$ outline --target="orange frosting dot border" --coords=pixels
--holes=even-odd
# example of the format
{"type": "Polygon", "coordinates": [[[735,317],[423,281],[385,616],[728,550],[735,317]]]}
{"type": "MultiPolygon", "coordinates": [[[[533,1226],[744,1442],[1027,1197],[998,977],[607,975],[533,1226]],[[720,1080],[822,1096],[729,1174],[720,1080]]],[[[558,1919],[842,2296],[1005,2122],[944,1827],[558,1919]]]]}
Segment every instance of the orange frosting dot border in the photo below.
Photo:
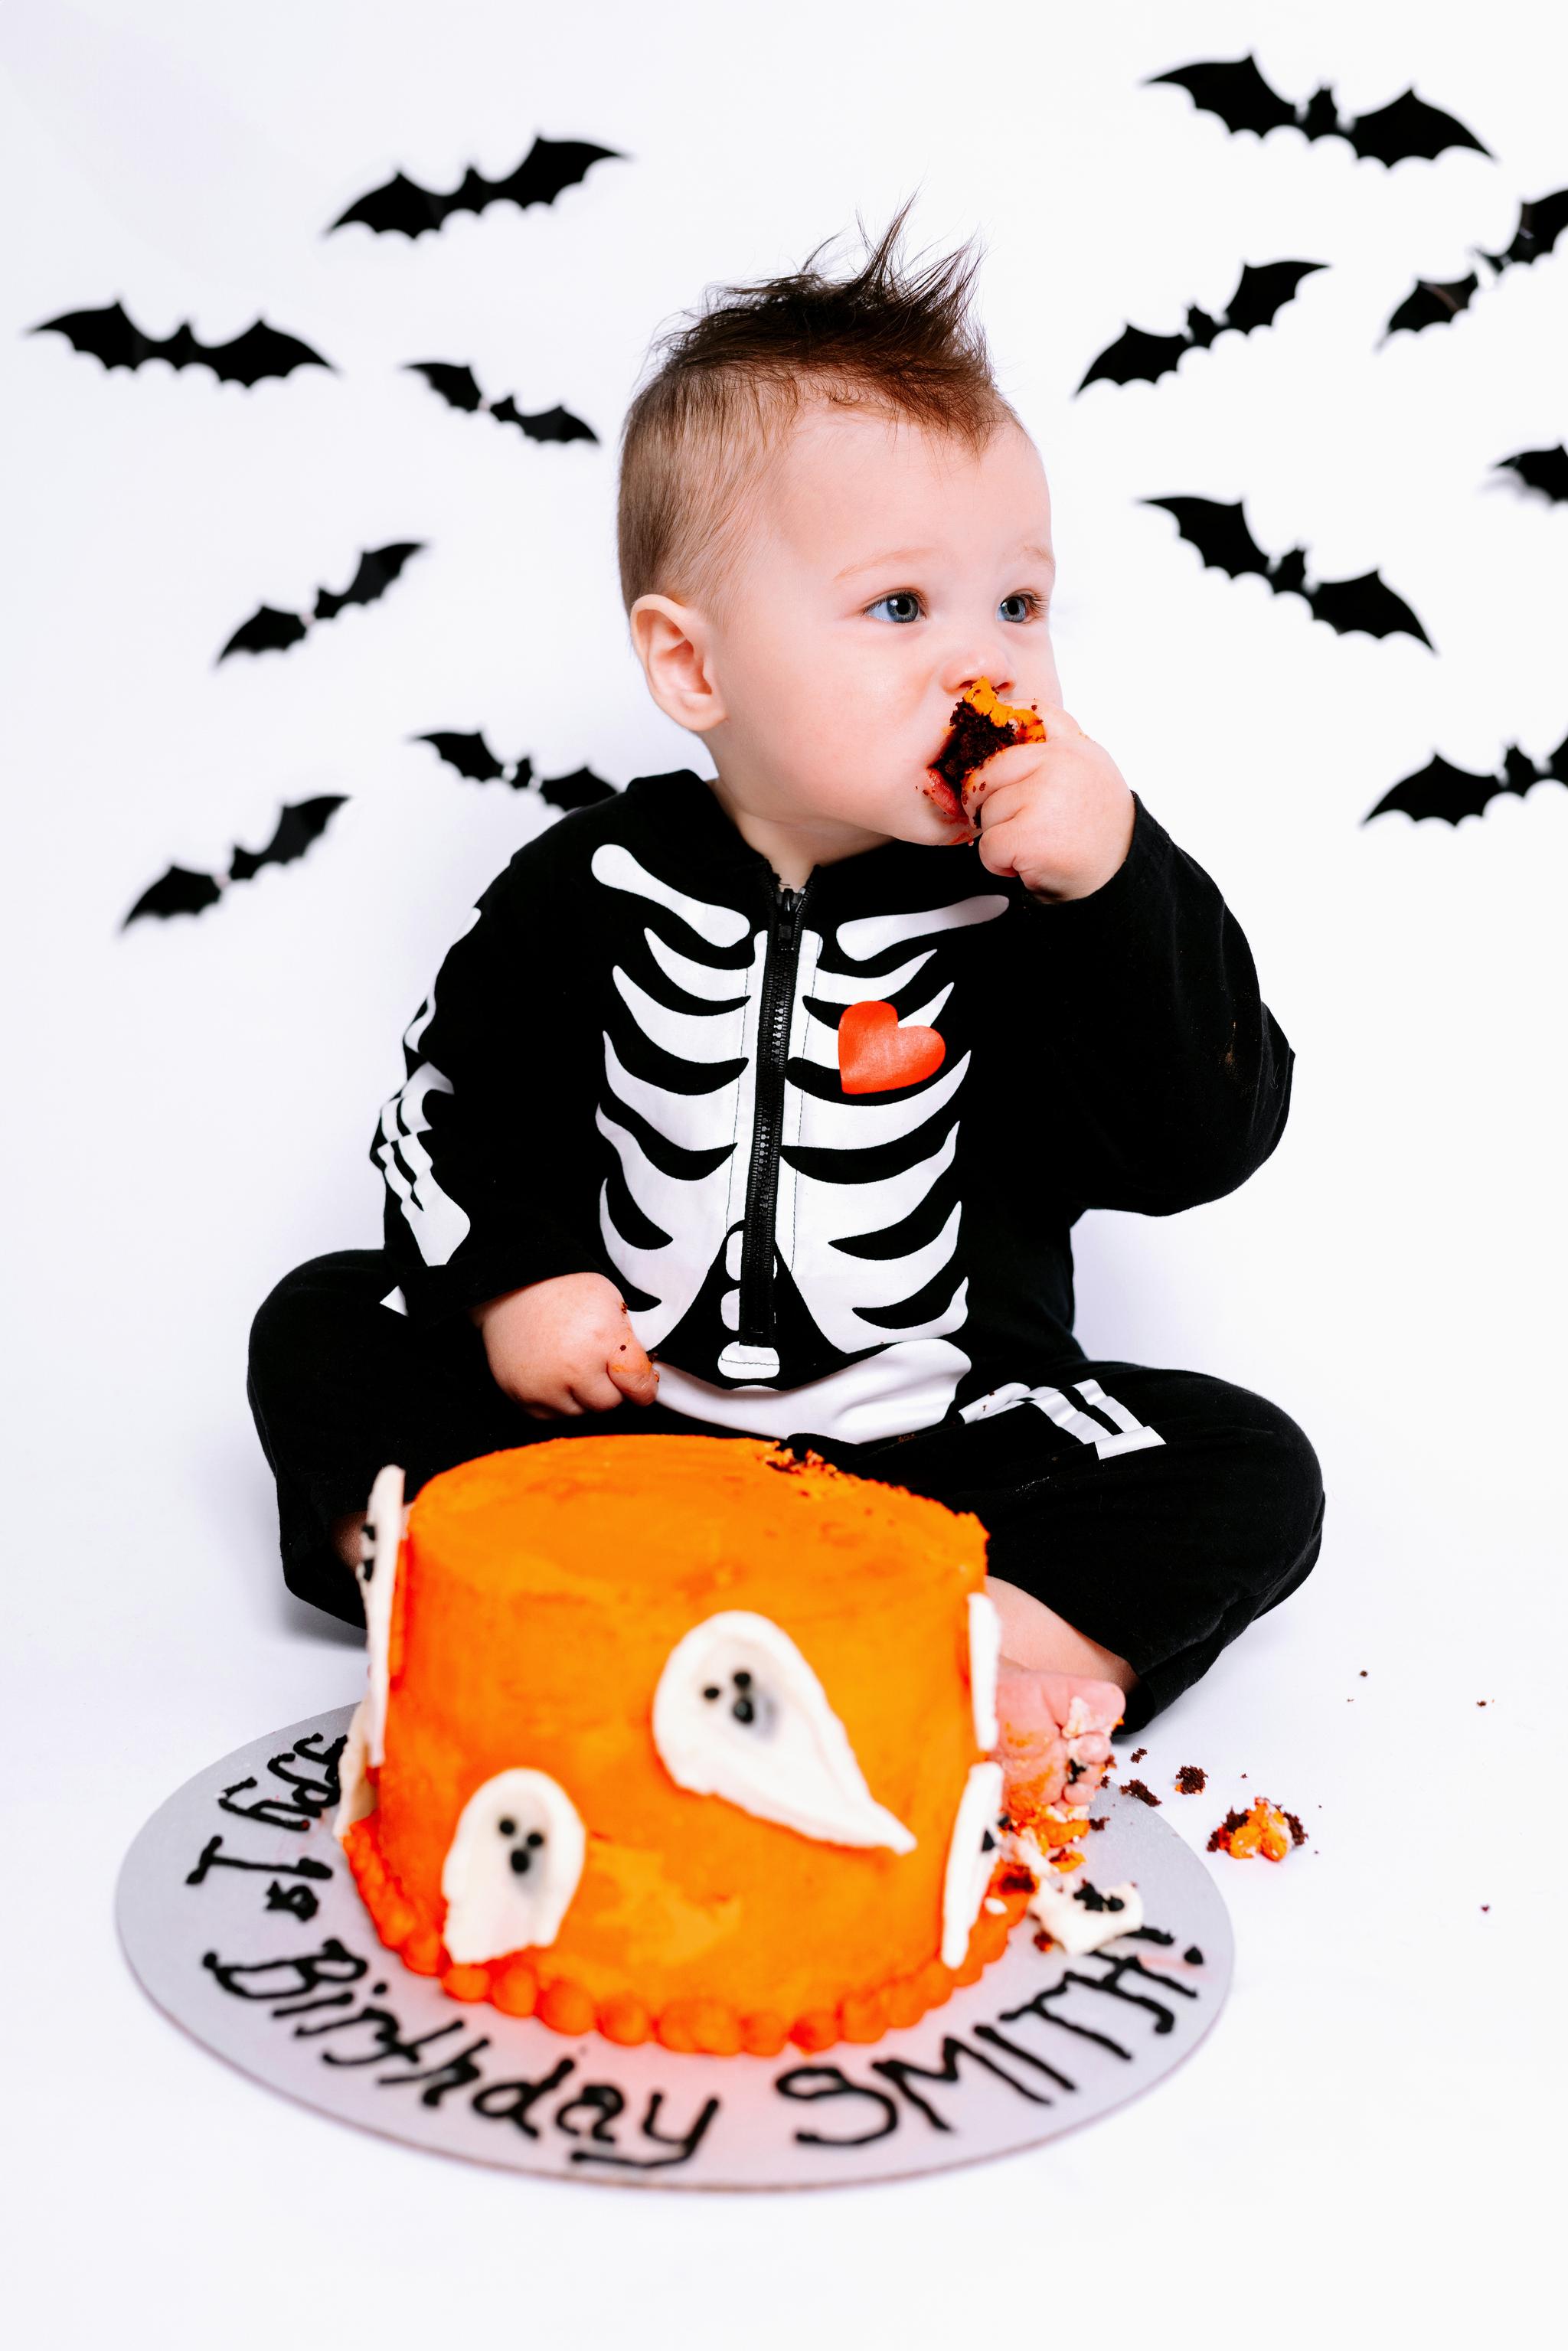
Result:
{"type": "Polygon", "coordinates": [[[1004,1951],[1009,1933],[1025,1913],[1030,1892],[1007,1883],[1008,1867],[998,1866],[987,1899],[1001,1902],[1001,1910],[982,1907],[961,1966],[950,1970],[935,1958],[914,1973],[862,1989],[848,1989],[835,2006],[815,2009],[791,2020],[771,2011],[741,2015],[724,2001],[680,1998],[656,2011],[633,1991],[621,1991],[599,2001],[567,1974],[550,1974],[549,1951],[511,1955],[485,1964],[459,1965],[444,1951],[437,1926],[421,1914],[386,1867],[372,1812],[344,1832],[342,1849],[380,1940],[416,1973],[437,1978],[447,1995],[462,2002],[487,2001],[504,2013],[537,2017],[553,2031],[576,2038],[593,2029],[612,2043],[630,2047],[653,2040],[674,2052],[775,2056],[789,2045],[811,2055],[843,2043],[867,2043],[911,2024],[949,1999],[956,1989],[974,1983],[1004,1951]]]}

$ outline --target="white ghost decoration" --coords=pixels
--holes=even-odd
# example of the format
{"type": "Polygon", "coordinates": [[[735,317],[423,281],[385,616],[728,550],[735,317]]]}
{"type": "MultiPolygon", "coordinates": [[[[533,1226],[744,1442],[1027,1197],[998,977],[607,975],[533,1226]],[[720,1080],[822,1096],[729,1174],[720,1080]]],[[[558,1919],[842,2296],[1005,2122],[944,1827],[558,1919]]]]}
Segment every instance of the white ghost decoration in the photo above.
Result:
{"type": "Polygon", "coordinates": [[[341,1844],[350,1827],[376,1809],[376,1792],[369,1777],[366,1722],[370,1698],[361,1698],[350,1721],[339,1763],[340,1801],[333,1821],[333,1835],[341,1844]]]}
{"type": "Polygon", "coordinates": [[[985,1593],[972,1593],[967,1602],[971,1698],[977,1746],[988,1754],[997,1745],[999,1738],[997,1696],[1001,1644],[1001,1624],[997,1607],[985,1593]]]}
{"type": "Polygon", "coordinates": [[[945,1873],[940,1959],[944,1966],[955,1970],[963,1963],[998,1853],[998,1821],[1004,1788],[1001,1765],[988,1761],[971,1767],[957,1808],[945,1873]]]}
{"type": "Polygon", "coordinates": [[[587,1836],[580,1815],[560,1783],[538,1770],[513,1767],[482,1783],[465,1803],[443,1865],[442,1890],[448,1907],[442,1938],[454,1961],[463,1965],[481,1963],[526,1948],[546,1947],[552,1943],[581,1878],[587,1836]]]}
{"type": "Polygon", "coordinates": [[[364,1729],[368,1760],[378,1770],[384,1761],[384,1738],[390,1668],[389,1656],[392,1606],[400,1548],[408,1516],[403,1507],[403,1474],[401,1468],[388,1464],[378,1473],[371,1489],[364,1533],[365,1557],[356,1571],[366,1616],[369,1672],[368,1712],[364,1729]]]}
{"type": "Polygon", "coordinates": [[[676,1784],[695,1793],[716,1795],[753,1815],[824,1843],[909,1853],[917,1840],[897,1818],[873,1798],[844,1728],[831,1708],[819,1678],[794,1643],[774,1622],[758,1614],[737,1610],[718,1613],[695,1626],[676,1644],[662,1671],[653,1704],[653,1735],[662,1761],[676,1784]]]}

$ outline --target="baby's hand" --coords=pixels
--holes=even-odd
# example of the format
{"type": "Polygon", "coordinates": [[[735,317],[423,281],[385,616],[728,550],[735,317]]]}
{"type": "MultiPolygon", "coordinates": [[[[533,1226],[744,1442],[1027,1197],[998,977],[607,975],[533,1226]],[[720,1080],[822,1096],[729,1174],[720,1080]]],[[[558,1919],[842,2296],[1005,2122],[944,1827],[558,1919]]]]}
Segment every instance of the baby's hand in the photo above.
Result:
{"type": "Polygon", "coordinates": [[[645,1405],[654,1399],[659,1374],[635,1336],[619,1290],[601,1274],[584,1272],[538,1281],[474,1310],[492,1374],[500,1387],[532,1417],[573,1416],[612,1409],[625,1397],[645,1405]]]}
{"type": "Polygon", "coordinates": [[[988,869],[999,876],[1015,875],[1039,898],[1061,900],[1087,896],[1108,882],[1124,861],[1132,838],[1134,809],[1132,794],[1110,755],[1084,734],[1066,712],[1045,704],[1039,713],[1048,730],[1045,743],[1014,745],[996,753],[978,769],[963,794],[966,811],[979,827],[978,854],[988,869]]]}

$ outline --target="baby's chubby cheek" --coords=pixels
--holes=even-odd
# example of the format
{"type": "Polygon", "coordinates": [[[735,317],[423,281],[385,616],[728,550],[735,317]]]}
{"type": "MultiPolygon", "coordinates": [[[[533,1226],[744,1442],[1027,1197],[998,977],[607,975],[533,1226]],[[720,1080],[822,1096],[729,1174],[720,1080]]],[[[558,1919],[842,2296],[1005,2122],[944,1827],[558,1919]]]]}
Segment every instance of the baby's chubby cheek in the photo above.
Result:
{"type": "Polygon", "coordinates": [[[732,643],[726,683],[732,732],[765,767],[777,792],[802,813],[819,813],[904,840],[936,842],[952,835],[926,796],[927,764],[940,745],[946,712],[935,707],[928,677],[902,674],[896,663],[872,661],[832,631],[776,629],[755,638],[737,661],[732,643]]]}

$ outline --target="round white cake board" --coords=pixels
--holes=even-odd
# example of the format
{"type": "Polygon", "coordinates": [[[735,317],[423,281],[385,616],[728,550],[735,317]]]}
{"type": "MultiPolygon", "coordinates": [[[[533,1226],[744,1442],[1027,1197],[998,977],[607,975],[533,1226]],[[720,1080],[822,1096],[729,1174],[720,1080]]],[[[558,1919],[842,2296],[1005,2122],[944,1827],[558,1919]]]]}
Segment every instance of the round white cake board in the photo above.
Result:
{"type": "Polygon", "coordinates": [[[1215,2021],[1229,1984],[1234,1947],[1225,1905],[1205,1867],[1154,1810],[1108,1791],[1095,1802],[1110,1824],[1087,1841],[1087,1866],[1102,1889],[1131,1878],[1143,1896],[1145,1927],[1082,1959],[1036,1949],[1030,1919],[981,1979],[911,2028],[814,2056],[717,2058],[560,2035],[538,2022],[455,2001],[380,1945],[330,1828],[337,1741],[352,1711],[343,1707],[258,1739],[194,1776],[151,1817],[128,1853],[118,1888],[118,1925],[131,1964],[152,1998],[201,2043],[275,2089],[350,2124],[449,2155],[561,2178],[621,2184],[745,2189],[837,2185],[924,2173],[1027,2147],[1092,2121],[1152,2087],[1198,2044],[1215,2021]]]}

